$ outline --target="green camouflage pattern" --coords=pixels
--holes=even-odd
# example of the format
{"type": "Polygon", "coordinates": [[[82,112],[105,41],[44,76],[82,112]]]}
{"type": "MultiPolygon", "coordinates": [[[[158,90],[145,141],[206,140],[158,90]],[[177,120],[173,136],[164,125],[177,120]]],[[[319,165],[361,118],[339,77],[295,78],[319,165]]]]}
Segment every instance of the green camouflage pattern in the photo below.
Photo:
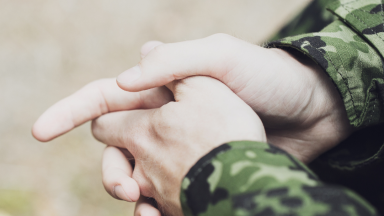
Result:
{"type": "Polygon", "coordinates": [[[337,186],[325,185],[302,163],[281,149],[265,143],[245,141],[238,141],[223,145],[215,149],[205,156],[191,169],[182,182],[181,202],[185,216],[211,216],[215,215],[258,216],[342,216],[367,216],[378,215],[373,207],[364,200],[350,190],[337,186]]]}
{"type": "Polygon", "coordinates": [[[269,46],[290,50],[295,49],[310,57],[325,70],[339,91],[344,103],[351,124],[359,130],[336,147],[315,160],[310,166],[321,179],[327,182],[346,186],[357,192],[375,206],[384,215],[384,174],[381,170],[384,166],[384,138],[382,131],[384,130],[383,117],[384,88],[383,81],[384,23],[383,1],[373,0],[341,0],[331,2],[328,8],[338,19],[317,33],[312,33],[289,37],[270,43],[269,46]]]}
{"type": "Polygon", "coordinates": [[[296,16],[277,33],[271,40],[274,41],[285,37],[302,34],[312,32],[317,32],[321,30],[326,26],[331,23],[335,20],[335,16],[325,8],[333,0],[315,0],[310,3],[303,11],[296,16]]]}
{"type": "Polygon", "coordinates": [[[383,19],[384,15],[383,6],[384,2],[381,0],[338,0],[340,1],[335,1],[331,4],[329,6],[330,11],[336,15],[348,25],[350,26],[372,45],[377,48],[378,52],[383,56],[384,52],[384,21],[383,19]]]}
{"type": "Polygon", "coordinates": [[[180,197],[185,216],[238,215],[262,216],[266,215],[291,216],[311,215],[322,216],[341,216],[378,215],[374,207],[384,215],[384,174],[382,170],[384,166],[384,122],[383,108],[384,96],[384,72],[383,68],[384,40],[384,2],[376,0],[315,0],[273,38],[279,40],[269,43],[268,47],[299,51],[313,59],[329,76],[334,83],[342,98],[351,124],[359,130],[335,148],[322,155],[307,167],[285,152],[271,145],[254,142],[234,142],[220,146],[202,158],[189,172],[184,179],[180,197]],[[324,10],[326,3],[329,3],[329,14],[324,10]],[[339,20],[329,17],[332,12],[339,20]],[[353,193],[350,188],[359,194],[353,193]]]}
{"type": "Polygon", "coordinates": [[[346,24],[339,20],[332,23],[318,33],[310,33],[297,36],[289,37],[270,43],[270,47],[297,49],[310,57],[320,65],[328,74],[337,87],[342,97],[350,122],[354,127],[359,128],[377,124],[383,122],[382,109],[382,102],[380,99],[380,87],[384,82],[383,62],[379,53],[368,43],[354,31],[349,28],[346,24]]]}

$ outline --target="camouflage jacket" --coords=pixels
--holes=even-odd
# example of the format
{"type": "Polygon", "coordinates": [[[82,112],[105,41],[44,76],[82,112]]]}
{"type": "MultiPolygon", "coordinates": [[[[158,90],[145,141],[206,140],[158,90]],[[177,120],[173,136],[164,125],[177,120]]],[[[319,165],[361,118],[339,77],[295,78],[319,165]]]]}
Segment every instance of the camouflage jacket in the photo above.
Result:
{"type": "Polygon", "coordinates": [[[384,100],[384,2],[377,0],[315,0],[305,10],[275,36],[275,39],[283,38],[267,44],[271,47],[298,51],[312,59],[327,73],[342,97],[350,122],[358,131],[335,148],[326,153],[310,164],[309,168],[284,151],[265,143],[242,141],[225,144],[215,149],[198,161],[190,170],[183,181],[180,198],[185,216],[237,215],[262,216],[266,215],[290,216],[332,216],[367,216],[384,214],[384,144],[384,108],[383,104],[384,100]],[[322,9],[328,4],[328,14],[322,9]]]}

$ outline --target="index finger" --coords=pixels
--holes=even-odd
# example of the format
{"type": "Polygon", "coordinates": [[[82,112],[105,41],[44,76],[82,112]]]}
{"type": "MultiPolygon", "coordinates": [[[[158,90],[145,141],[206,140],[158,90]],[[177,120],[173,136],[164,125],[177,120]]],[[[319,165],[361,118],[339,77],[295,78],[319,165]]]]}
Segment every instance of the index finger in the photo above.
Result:
{"type": "Polygon", "coordinates": [[[109,112],[138,109],[146,109],[157,108],[167,103],[173,99],[172,93],[164,87],[156,88],[140,92],[127,92],[121,89],[117,86],[115,78],[105,79],[92,82],[68,97],[63,99],[52,106],[41,115],[32,128],[32,134],[37,140],[45,142],[53,139],[63,134],[84,123],[109,112]]]}

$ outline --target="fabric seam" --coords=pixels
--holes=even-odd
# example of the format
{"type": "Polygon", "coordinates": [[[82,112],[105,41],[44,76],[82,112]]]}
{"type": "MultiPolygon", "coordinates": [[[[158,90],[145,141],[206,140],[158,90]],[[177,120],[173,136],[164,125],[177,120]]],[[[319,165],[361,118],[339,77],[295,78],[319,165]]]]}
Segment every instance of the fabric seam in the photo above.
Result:
{"type": "MultiPolygon", "coordinates": [[[[383,38],[379,35],[378,34],[377,32],[370,28],[369,27],[365,22],[360,19],[351,11],[346,8],[344,4],[343,6],[341,3],[341,7],[342,7],[347,11],[361,23],[363,24],[376,35],[384,42],[383,38]]],[[[358,8],[357,8],[356,10],[362,10],[358,8]]]]}

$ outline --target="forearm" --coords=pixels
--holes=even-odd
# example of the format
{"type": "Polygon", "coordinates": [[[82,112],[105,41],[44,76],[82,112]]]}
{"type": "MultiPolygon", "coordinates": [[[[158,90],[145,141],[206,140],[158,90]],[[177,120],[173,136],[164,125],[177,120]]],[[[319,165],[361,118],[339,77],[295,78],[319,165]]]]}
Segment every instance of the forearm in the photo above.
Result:
{"type": "Polygon", "coordinates": [[[382,18],[378,13],[373,10],[381,5],[367,4],[368,1],[353,1],[352,4],[336,4],[331,5],[331,10],[343,19],[334,22],[319,32],[306,34],[284,38],[278,41],[271,42],[269,46],[288,50],[295,49],[303,53],[314,60],[328,75],[337,88],[342,98],[351,125],[357,128],[361,128],[378,124],[384,122],[383,107],[380,101],[383,97],[384,82],[383,59],[384,41],[380,41],[381,33],[371,34],[375,25],[382,22],[382,18]],[[366,27],[362,26],[360,22],[367,22],[366,27]]]}

